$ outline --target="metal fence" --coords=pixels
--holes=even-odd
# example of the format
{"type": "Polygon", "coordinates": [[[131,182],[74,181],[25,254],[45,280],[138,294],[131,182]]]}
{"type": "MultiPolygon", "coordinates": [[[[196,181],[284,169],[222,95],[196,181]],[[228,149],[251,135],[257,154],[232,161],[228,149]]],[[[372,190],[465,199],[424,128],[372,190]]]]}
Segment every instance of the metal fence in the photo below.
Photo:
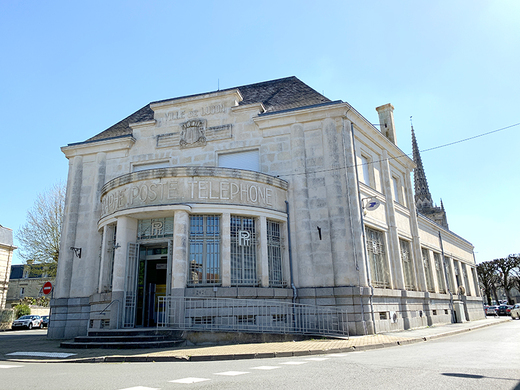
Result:
{"type": "Polygon", "coordinates": [[[348,320],[346,311],[324,306],[308,305],[271,300],[249,299],[203,298],[185,298],[159,297],[157,312],[158,316],[157,326],[187,330],[208,331],[238,331],[258,333],[319,335],[348,337],[348,320]]]}

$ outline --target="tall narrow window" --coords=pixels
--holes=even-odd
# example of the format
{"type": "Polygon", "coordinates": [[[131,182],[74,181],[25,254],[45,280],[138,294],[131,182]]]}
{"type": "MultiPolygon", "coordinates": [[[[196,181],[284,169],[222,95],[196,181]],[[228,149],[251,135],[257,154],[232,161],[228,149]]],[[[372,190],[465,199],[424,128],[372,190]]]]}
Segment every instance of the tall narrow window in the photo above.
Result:
{"type": "Polygon", "coordinates": [[[369,172],[370,174],[369,167],[369,161],[367,157],[362,155],[361,158],[361,170],[362,174],[361,181],[365,184],[369,186],[370,186],[370,177],[369,172]]]}
{"type": "Polygon", "coordinates": [[[446,293],[445,280],[445,278],[443,270],[444,268],[441,259],[441,255],[438,253],[434,252],[434,259],[435,265],[438,284],[439,288],[439,292],[444,293],[446,293]]]}
{"type": "Polygon", "coordinates": [[[217,284],[221,283],[220,261],[220,220],[219,216],[207,215],[191,215],[190,220],[189,247],[189,268],[188,285],[213,284],[217,284]]]}
{"type": "Polygon", "coordinates": [[[453,276],[450,264],[449,258],[445,256],[444,259],[445,265],[446,263],[447,281],[447,287],[449,290],[449,291],[453,292],[452,280],[453,276]]]}
{"type": "Polygon", "coordinates": [[[408,290],[415,290],[414,274],[414,270],[411,252],[410,249],[410,244],[407,240],[399,239],[400,245],[401,257],[403,266],[403,270],[405,282],[405,288],[408,290]]]}
{"type": "Polygon", "coordinates": [[[389,276],[386,261],[386,257],[384,241],[384,236],[382,232],[366,227],[366,235],[368,258],[371,274],[372,284],[377,287],[389,287],[389,276]]]}
{"type": "Polygon", "coordinates": [[[249,285],[253,286],[258,285],[257,270],[257,249],[256,226],[254,218],[234,216],[231,216],[231,224],[230,228],[231,238],[231,285],[249,285]]]}
{"type": "Polygon", "coordinates": [[[461,276],[460,275],[459,262],[454,260],[455,277],[457,286],[456,286],[458,291],[456,292],[459,293],[460,291],[460,287],[464,286],[462,284],[461,276]]]}
{"type": "Polygon", "coordinates": [[[435,292],[434,284],[433,280],[433,276],[431,268],[430,258],[429,254],[429,250],[425,248],[422,248],[422,253],[424,268],[427,286],[427,290],[430,292],[435,292]]]}
{"type": "Polygon", "coordinates": [[[284,282],[282,268],[282,261],[281,238],[280,223],[268,220],[267,221],[267,244],[268,256],[269,278],[269,286],[284,286],[284,282]]]}
{"type": "Polygon", "coordinates": [[[393,197],[394,201],[400,203],[400,199],[399,182],[397,178],[396,177],[392,177],[392,187],[393,197]]]}
{"type": "Polygon", "coordinates": [[[466,292],[466,295],[471,296],[471,292],[470,287],[468,275],[466,268],[466,265],[461,263],[462,271],[464,279],[465,288],[466,292]]]}

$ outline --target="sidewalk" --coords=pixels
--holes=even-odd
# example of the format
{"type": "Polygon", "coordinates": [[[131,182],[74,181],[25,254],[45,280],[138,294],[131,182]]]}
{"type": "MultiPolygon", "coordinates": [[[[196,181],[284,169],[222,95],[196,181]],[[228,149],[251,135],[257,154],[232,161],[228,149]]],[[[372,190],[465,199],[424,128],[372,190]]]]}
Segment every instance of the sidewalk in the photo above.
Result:
{"type": "Polygon", "coordinates": [[[61,340],[49,340],[43,335],[31,335],[28,343],[21,345],[16,341],[7,338],[0,344],[0,360],[32,362],[151,362],[178,361],[201,361],[285,357],[359,351],[422,342],[511,321],[511,317],[491,317],[483,320],[395,332],[364,336],[353,336],[348,339],[321,339],[301,341],[254,344],[236,344],[232,345],[180,347],[173,349],[68,349],[58,347],[61,340]]]}

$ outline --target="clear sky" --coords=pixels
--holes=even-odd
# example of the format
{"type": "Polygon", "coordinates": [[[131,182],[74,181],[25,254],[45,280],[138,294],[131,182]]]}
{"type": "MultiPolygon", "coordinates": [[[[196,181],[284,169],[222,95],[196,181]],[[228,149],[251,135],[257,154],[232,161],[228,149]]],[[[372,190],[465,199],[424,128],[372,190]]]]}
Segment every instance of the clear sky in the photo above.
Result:
{"type": "MultiPolygon", "coordinates": [[[[414,0],[264,1],[67,1],[0,0],[0,168],[0,225],[18,231],[37,196],[59,181],[67,182],[68,162],[59,147],[82,141],[102,131],[152,101],[210,91],[294,75],[330,99],[348,101],[373,124],[378,122],[376,106],[393,103],[398,145],[406,153],[411,153],[410,115],[421,151],[520,123],[520,0],[439,0],[427,2],[414,0]]],[[[519,218],[520,124],[480,138],[421,153],[432,197],[437,204],[444,203],[451,230],[474,244],[477,263],[520,252],[519,218]]]]}

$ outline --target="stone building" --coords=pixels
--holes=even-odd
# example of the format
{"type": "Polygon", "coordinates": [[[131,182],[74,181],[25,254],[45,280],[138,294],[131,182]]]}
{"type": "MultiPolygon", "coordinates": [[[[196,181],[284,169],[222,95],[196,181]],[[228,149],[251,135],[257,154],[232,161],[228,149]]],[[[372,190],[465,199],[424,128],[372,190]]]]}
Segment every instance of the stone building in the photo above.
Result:
{"type": "Polygon", "coordinates": [[[38,298],[45,295],[42,290],[43,286],[46,282],[51,282],[54,286],[55,280],[56,266],[52,264],[33,264],[28,260],[28,264],[16,265],[12,265],[10,274],[9,285],[6,301],[6,306],[10,307],[14,304],[16,304],[22,299],[27,297],[38,298]]]}
{"type": "Polygon", "coordinates": [[[9,284],[9,278],[13,253],[16,248],[13,244],[13,233],[11,229],[4,227],[0,225],[0,310],[4,309],[6,304],[6,300],[9,284]]]}
{"type": "MultiPolygon", "coordinates": [[[[65,215],[55,291],[51,306],[50,338],[68,338],[87,333],[88,329],[154,326],[161,318],[157,298],[246,298],[265,302],[282,301],[347,309],[350,334],[373,333],[483,317],[471,244],[433,220],[416,213],[411,174],[416,164],[397,147],[392,104],[377,107],[381,129],[376,128],[347,102],[330,100],[293,76],[245,86],[152,102],[96,136],[61,148],[69,162],[65,215]],[[459,286],[465,286],[464,295],[452,292],[459,286]]],[[[219,321],[201,308],[191,323],[207,323],[219,321]]],[[[254,313],[244,319],[254,324],[257,319],[254,313]]]]}

